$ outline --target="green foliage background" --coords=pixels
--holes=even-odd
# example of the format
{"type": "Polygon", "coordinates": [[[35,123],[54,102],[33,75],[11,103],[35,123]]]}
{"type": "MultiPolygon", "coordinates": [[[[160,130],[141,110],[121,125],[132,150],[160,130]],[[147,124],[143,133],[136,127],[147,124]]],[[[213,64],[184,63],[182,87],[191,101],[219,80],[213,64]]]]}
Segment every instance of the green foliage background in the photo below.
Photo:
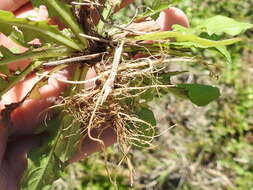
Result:
{"type": "MultiPolygon", "coordinates": [[[[130,185],[129,172],[126,165],[116,166],[122,157],[117,146],[107,150],[110,154],[108,166],[111,170],[113,179],[117,179],[118,189],[137,190],[171,190],[175,189],[192,190],[221,190],[226,189],[247,190],[253,189],[253,75],[252,71],[253,65],[253,33],[252,29],[243,36],[244,41],[229,48],[232,55],[233,64],[226,64],[219,57],[210,59],[211,54],[203,52],[208,60],[220,66],[214,69],[216,73],[220,72],[219,80],[212,79],[204,71],[202,76],[194,76],[195,71],[199,75],[201,68],[197,67],[193,70],[185,65],[180,66],[181,69],[190,69],[192,73],[191,78],[194,82],[216,83],[222,90],[220,99],[203,108],[199,108],[186,101],[176,99],[170,95],[158,100],[153,101],[152,105],[158,122],[160,132],[166,130],[170,125],[177,124],[174,128],[155,139],[154,143],[158,148],[150,150],[132,150],[130,154],[136,173],[133,186],[130,185]]],[[[67,171],[53,186],[52,190],[80,190],[84,189],[91,190],[108,190],[117,188],[108,179],[101,154],[94,154],[82,162],[70,166],[67,171]]],[[[172,2],[184,10],[190,19],[192,25],[196,25],[202,20],[218,14],[230,17],[240,21],[253,23],[253,2],[249,0],[240,1],[236,0],[178,0],[172,2]]],[[[153,1],[138,1],[118,14],[117,19],[123,21],[134,13],[139,5],[149,6],[153,1]]],[[[190,78],[187,74],[173,80],[185,81],[190,78]]]]}

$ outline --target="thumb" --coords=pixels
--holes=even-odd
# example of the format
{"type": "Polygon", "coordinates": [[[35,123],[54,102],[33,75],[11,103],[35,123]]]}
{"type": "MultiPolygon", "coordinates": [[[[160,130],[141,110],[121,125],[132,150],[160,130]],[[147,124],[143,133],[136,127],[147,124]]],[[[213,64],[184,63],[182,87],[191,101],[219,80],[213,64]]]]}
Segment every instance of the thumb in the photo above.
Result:
{"type": "Polygon", "coordinates": [[[183,11],[175,7],[171,7],[171,8],[165,10],[161,12],[157,20],[156,21],[160,26],[161,27],[161,31],[165,31],[172,30],[172,26],[175,24],[177,24],[185,27],[189,27],[189,21],[187,17],[183,11]]]}

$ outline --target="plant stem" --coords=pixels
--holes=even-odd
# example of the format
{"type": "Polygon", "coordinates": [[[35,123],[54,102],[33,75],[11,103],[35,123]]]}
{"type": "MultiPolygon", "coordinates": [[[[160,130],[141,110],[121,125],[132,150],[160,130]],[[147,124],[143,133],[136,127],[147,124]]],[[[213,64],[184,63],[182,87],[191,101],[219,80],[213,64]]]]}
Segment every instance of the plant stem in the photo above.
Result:
{"type": "Polygon", "coordinates": [[[44,63],[43,66],[57,66],[57,65],[70,63],[83,61],[87,60],[91,60],[92,59],[97,58],[105,54],[106,53],[97,53],[95,54],[87,55],[75,57],[65,59],[56,61],[52,61],[47,63],[44,63]]]}

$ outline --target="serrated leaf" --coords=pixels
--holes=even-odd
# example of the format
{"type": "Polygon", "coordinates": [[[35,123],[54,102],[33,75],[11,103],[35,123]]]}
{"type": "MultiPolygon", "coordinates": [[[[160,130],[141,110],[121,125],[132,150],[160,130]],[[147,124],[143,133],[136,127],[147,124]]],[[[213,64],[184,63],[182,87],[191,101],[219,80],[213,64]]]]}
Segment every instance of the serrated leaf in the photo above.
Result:
{"type": "Polygon", "coordinates": [[[42,126],[50,130],[50,136],[46,139],[44,139],[43,146],[29,153],[28,158],[28,167],[22,180],[22,190],[48,190],[54,181],[60,177],[60,175],[64,168],[64,163],[59,160],[55,154],[54,149],[55,151],[55,145],[58,143],[60,130],[60,119],[55,119],[48,122],[46,126],[42,126]]]}
{"type": "Polygon", "coordinates": [[[239,22],[231,18],[226,17],[224,16],[218,15],[204,21],[204,22],[196,27],[197,30],[201,31],[206,32],[210,35],[215,34],[220,35],[224,33],[234,36],[244,32],[249,29],[253,27],[253,25],[249,23],[241,22],[239,22]]]}
{"type": "MultiPolygon", "coordinates": [[[[61,173],[68,163],[67,161],[79,147],[79,141],[82,135],[79,130],[81,125],[73,120],[75,119],[70,115],[66,115],[63,111],[57,118],[57,119],[49,121],[46,125],[41,127],[42,131],[45,127],[50,134],[50,138],[48,139],[47,144],[42,147],[29,156],[30,161],[29,162],[28,169],[26,170],[26,174],[22,181],[22,190],[46,190],[50,189],[53,182],[58,179],[61,173]]],[[[66,95],[70,95],[74,92],[70,90],[66,95]]]]}
{"type": "Polygon", "coordinates": [[[52,184],[55,180],[59,178],[64,166],[64,164],[53,154],[48,156],[44,155],[30,154],[30,158],[28,164],[31,168],[35,168],[34,169],[30,169],[29,173],[27,175],[28,179],[26,180],[28,184],[23,184],[23,190],[49,190],[52,184]],[[40,161],[37,161],[38,157],[40,157],[40,161]]]}
{"type": "MultiPolygon", "coordinates": [[[[60,138],[65,129],[66,131],[66,122],[73,121],[71,116],[66,116],[63,114],[56,119],[49,121],[46,125],[41,128],[47,128],[50,135],[46,142],[43,143],[43,146],[36,150],[31,152],[28,157],[29,158],[28,167],[22,180],[22,190],[46,190],[50,189],[53,182],[59,178],[64,169],[69,163],[61,161],[57,152],[57,147],[65,147],[66,143],[65,139],[60,138]]],[[[73,147],[67,147],[71,152],[75,150],[73,147]],[[73,148],[74,150],[70,149],[73,148]]],[[[63,154],[67,153],[65,151],[63,154]]]]}
{"type": "Polygon", "coordinates": [[[73,40],[69,38],[62,34],[56,26],[49,25],[47,21],[32,21],[28,19],[24,18],[17,18],[10,12],[0,10],[0,32],[1,32],[7,36],[11,35],[14,29],[13,26],[16,26],[23,33],[24,39],[26,43],[33,40],[37,38],[40,39],[41,44],[42,43],[53,43],[62,44],[73,49],[77,50],[81,50],[84,48],[81,46],[73,40]]]}
{"type": "Polygon", "coordinates": [[[203,48],[207,48],[221,46],[230,45],[238,42],[241,41],[241,38],[234,38],[225,40],[217,41],[210,40],[198,37],[198,36],[192,34],[188,34],[183,32],[165,31],[161,32],[158,32],[150,33],[134,37],[134,40],[163,40],[172,38],[176,38],[177,42],[171,43],[177,45],[182,45],[190,47],[194,46],[196,47],[203,48]]]}
{"type": "Polygon", "coordinates": [[[41,66],[42,62],[37,61],[33,63],[32,63],[24,69],[21,73],[17,75],[11,76],[8,78],[8,81],[1,81],[0,86],[0,101],[2,97],[2,96],[18,83],[20,81],[23,79],[30,73],[35,69],[41,66]]]}
{"type": "Polygon", "coordinates": [[[22,32],[17,29],[18,28],[13,27],[13,29],[10,35],[9,34],[9,38],[11,38],[11,40],[24,47],[27,47],[28,45],[25,40],[25,38],[22,32]]]}
{"type": "Polygon", "coordinates": [[[79,46],[82,48],[80,49],[85,49],[87,46],[87,40],[79,35],[81,34],[79,33],[84,33],[84,32],[81,27],[78,23],[76,18],[75,17],[72,13],[70,6],[63,2],[64,1],[54,0],[32,0],[33,5],[36,6],[45,5],[48,9],[49,15],[51,16],[55,16],[61,20],[65,25],[70,27],[70,28],[73,32],[78,40],[83,44],[79,46]]]}
{"type": "Polygon", "coordinates": [[[183,89],[187,91],[187,95],[188,97],[192,102],[193,103],[199,106],[204,106],[208,104],[212,101],[216,99],[220,96],[220,92],[218,88],[212,86],[199,84],[178,84],[177,87],[183,89]]]}
{"type": "Polygon", "coordinates": [[[73,53],[72,49],[70,49],[64,46],[54,47],[53,47],[46,49],[41,49],[29,50],[24,53],[20,54],[15,54],[8,49],[2,46],[0,46],[0,51],[2,54],[3,55],[1,59],[0,57],[0,66],[2,65],[6,65],[10,63],[27,59],[34,59],[45,58],[58,57],[71,55],[71,53],[73,53]]]}

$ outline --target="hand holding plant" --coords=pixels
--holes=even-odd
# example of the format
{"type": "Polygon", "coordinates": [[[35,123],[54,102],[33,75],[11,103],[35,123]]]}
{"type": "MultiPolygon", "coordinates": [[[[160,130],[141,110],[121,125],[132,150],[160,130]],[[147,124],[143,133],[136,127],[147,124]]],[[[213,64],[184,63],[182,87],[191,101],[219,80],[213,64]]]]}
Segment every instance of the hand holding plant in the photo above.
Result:
{"type": "MultiPolygon", "coordinates": [[[[43,84],[39,88],[39,98],[25,98],[40,80],[40,76],[33,73],[26,75],[24,80],[19,81],[1,96],[0,107],[2,116],[2,120],[6,119],[2,111],[7,108],[6,105],[14,105],[23,102],[16,108],[11,111],[10,115],[9,127],[3,120],[0,124],[0,138],[1,142],[0,147],[0,189],[10,190],[19,188],[19,184],[24,171],[27,165],[26,154],[31,149],[40,146],[42,142],[41,137],[48,134],[39,135],[33,134],[37,127],[42,124],[45,119],[54,117],[54,112],[46,110],[55,104],[55,100],[66,91],[69,85],[65,83],[55,79],[55,77],[64,80],[69,80],[74,76],[76,66],[68,66],[55,73],[43,84]]],[[[33,9],[31,4],[26,1],[18,1],[6,0],[0,5],[0,9],[6,10],[14,12],[17,17],[22,18],[27,17],[33,20],[40,21],[49,19],[46,6],[41,6],[37,9],[33,9]]],[[[184,26],[188,26],[188,21],[185,15],[179,10],[175,8],[171,8],[162,12],[157,22],[161,27],[161,31],[170,30],[173,24],[180,24],[184,26]]],[[[77,153],[71,158],[71,162],[80,160],[93,152],[101,150],[100,144],[86,137],[82,139],[81,147],[77,153]]],[[[1,45],[5,48],[15,50],[21,53],[30,52],[29,47],[19,45],[8,37],[1,33],[0,39],[1,45]]],[[[32,58],[28,57],[25,59],[19,60],[6,64],[7,68],[9,74],[24,70],[32,63],[32,58]]],[[[116,136],[115,132],[112,128],[108,128],[100,134],[99,139],[103,140],[105,146],[109,146],[116,141],[116,136]]],[[[97,76],[93,68],[89,68],[85,79],[91,79],[97,76]]],[[[60,28],[64,25],[56,19],[52,19],[48,21],[52,24],[58,24],[60,28]]],[[[55,68],[46,68],[41,75],[50,73],[55,68]]],[[[33,40],[29,45],[42,45],[37,40],[33,40]]],[[[6,73],[0,72],[3,81],[7,77],[6,73]]],[[[125,7],[131,1],[123,1],[122,3],[125,7]]],[[[94,83],[86,84],[86,88],[93,86],[94,83]]],[[[99,132],[93,131],[95,137],[99,132]]]]}

